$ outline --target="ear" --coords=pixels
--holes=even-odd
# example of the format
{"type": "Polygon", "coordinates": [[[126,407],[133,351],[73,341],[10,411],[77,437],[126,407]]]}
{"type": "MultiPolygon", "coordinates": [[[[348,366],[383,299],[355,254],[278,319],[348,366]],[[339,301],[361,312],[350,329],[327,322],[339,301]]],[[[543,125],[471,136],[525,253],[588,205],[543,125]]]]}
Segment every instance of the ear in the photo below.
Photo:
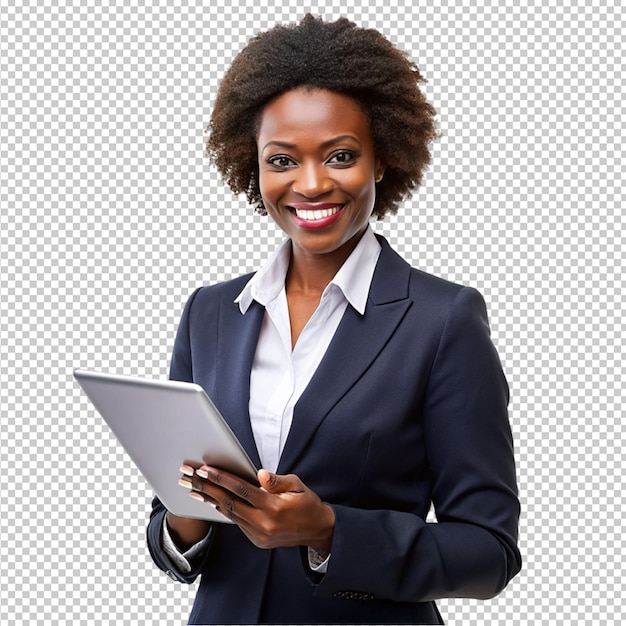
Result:
{"type": "Polygon", "coordinates": [[[375,165],[375,182],[378,183],[382,180],[386,167],[386,165],[378,158],[376,158],[375,165]]]}

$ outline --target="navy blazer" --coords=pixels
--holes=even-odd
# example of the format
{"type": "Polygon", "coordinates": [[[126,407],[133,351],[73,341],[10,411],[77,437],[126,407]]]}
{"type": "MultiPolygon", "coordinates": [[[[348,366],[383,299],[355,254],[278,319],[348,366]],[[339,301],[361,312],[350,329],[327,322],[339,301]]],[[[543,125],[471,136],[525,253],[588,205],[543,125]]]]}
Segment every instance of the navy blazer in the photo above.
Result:
{"type": "MultiPolygon", "coordinates": [[[[148,545],[155,563],[174,578],[188,583],[202,575],[189,623],[443,623],[433,600],[445,597],[490,598],[500,592],[520,568],[521,560],[517,544],[519,510],[512,439],[507,413],[508,387],[490,337],[484,301],[477,291],[436,278],[408,266],[380,236],[381,250],[364,315],[348,307],[320,365],[296,405],[293,421],[278,467],[279,474],[294,473],[336,511],[336,522],[327,574],[317,575],[307,567],[305,548],[258,549],[234,525],[214,524],[212,541],[189,575],[179,575],[159,545],[165,508],[155,497],[148,533],[148,545]],[[425,522],[432,501],[439,523],[425,522]]],[[[214,401],[257,466],[261,466],[248,414],[250,371],[265,308],[254,302],[244,316],[234,302],[251,275],[197,290],[188,301],[181,320],[171,362],[171,379],[198,382],[214,401]]]]}

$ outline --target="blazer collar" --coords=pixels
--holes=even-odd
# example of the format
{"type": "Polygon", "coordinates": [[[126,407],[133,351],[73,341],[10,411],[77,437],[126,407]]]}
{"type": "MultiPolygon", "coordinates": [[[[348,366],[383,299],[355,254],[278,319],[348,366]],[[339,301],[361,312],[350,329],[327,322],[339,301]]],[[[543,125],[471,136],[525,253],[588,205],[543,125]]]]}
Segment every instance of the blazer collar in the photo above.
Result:
{"type": "Polygon", "coordinates": [[[218,323],[218,337],[216,371],[216,403],[236,436],[257,468],[261,468],[261,463],[251,427],[249,413],[250,374],[265,309],[257,301],[252,302],[245,315],[240,312],[238,304],[228,301],[221,304],[218,323]]]}
{"type": "Polygon", "coordinates": [[[374,275],[365,314],[361,316],[352,307],[348,307],[321,363],[296,405],[292,425],[279,464],[278,473],[284,474],[294,471],[300,455],[306,453],[310,439],[331,410],[372,364],[400,323],[411,305],[408,293],[410,274],[410,266],[394,252],[384,238],[378,236],[382,249],[374,275]]]}

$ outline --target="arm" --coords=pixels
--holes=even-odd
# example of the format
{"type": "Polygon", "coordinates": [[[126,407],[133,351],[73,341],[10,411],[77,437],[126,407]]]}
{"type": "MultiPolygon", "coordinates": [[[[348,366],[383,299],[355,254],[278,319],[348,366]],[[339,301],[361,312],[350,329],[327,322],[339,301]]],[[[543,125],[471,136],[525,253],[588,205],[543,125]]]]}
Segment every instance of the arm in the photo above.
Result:
{"type": "MultiPolygon", "coordinates": [[[[152,510],[147,531],[147,539],[150,553],[156,565],[161,569],[167,572],[171,577],[184,582],[192,582],[198,575],[205,561],[211,542],[209,538],[202,553],[195,558],[189,574],[181,572],[163,549],[162,534],[163,526],[166,522],[172,539],[181,551],[186,550],[206,537],[211,527],[210,523],[205,521],[178,517],[167,511],[159,499],[155,497],[152,503],[152,510]]],[[[183,311],[176,338],[170,368],[170,379],[193,382],[189,330],[189,316],[191,307],[198,290],[196,290],[189,299],[183,311]]]]}
{"type": "Polygon", "coordinates": [[[155,564],[169,576],[175,580],[189,584],[193,582],[201,572],[208,557],[213,538],[212,536],[208,536],[206,543],[202,547],[200,554],[195,555],[190,564],[190,571],[182,571],[178,566],[175,560],[172,559],[163,548],[162,536],[163,526],[165,522],[165,517],[168,513],[164,506],[156,496],[152,502],[152,509],[149,523],[147,529],[147,542],[150,554],[155,564]]]}
{"type": "Polygon", "coordinates": [[[490,339],[484,302],[476,290],[464,288],[458,293],[444,325],[426,389],[422,415],[425,445],[431,477],[432,497],[439,523],[431,524],[410,513],[388,510],[376,511],[333,505],[336,520],[328,570],[323,578],[314,578],[320,595],[331,596],[337,591],[350,590],[372,593],[374,597],[402,601],[422,601],[444,597],[464,597],[487,598],[499,593],[520,568],[521,558],[516,544],[519,510],[511,434],[507,416],[508,388],[496,353],[490,339]]]}

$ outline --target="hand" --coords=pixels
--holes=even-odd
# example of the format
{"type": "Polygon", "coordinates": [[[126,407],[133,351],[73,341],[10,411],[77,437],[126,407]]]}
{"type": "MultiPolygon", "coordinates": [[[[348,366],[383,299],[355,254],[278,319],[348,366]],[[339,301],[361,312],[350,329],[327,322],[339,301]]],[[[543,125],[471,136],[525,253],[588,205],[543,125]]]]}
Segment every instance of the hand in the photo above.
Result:
{"type": "Polygon", "coordinates": [[[326,504],[295,475],[277,475],[265,470],[258,470],[259,487],[225,471],[204,465],[194,471],[192,467],[185,467],[181,484],[191,489],[190,496],[214,504],[217,510],[237,524],[254,545],[261,548],[308,546],[323,554],[330,552],[335,519],[333,509],[326,504]]]}

